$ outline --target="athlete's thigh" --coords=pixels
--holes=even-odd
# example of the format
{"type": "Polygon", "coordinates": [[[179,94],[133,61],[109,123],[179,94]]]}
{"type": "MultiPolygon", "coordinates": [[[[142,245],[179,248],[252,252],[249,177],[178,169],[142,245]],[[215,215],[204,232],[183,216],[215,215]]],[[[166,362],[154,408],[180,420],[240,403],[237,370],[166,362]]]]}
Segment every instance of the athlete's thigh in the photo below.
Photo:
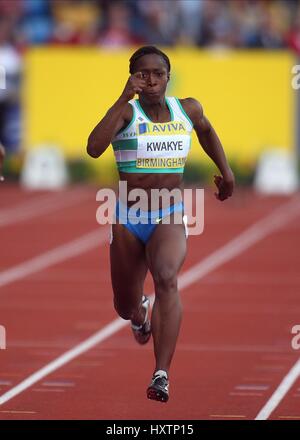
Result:
{"type": "Polygon", "coordinates": [[[173,273],[177,274],[181,267],[185,259],[187,246],[186,241],[185,229],[183,224],[159,224],[152,235],[146,247],[147,260],[149,269],[152,275],[155,275],[163,270],[166,273],[173,273]]]}
{"type": "Polygon", "coordinates": [[[143,285],[148,269],[145,253],[145,245],[127,229],[121,224],[112,224],[112,238],[110,246],[111,277],[114,294],[121,302],[122,298],[125,301],[135,296],[138,297],[142,294],[143,285]]]}

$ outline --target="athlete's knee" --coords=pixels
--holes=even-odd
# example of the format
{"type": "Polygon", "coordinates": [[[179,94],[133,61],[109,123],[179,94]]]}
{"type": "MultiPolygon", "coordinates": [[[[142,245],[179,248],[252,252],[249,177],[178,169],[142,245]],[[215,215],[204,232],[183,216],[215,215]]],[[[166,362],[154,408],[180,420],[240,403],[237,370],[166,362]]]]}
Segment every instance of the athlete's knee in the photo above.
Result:
{"type": "Polygon", "coordinates": [[[164,265],[160,267],[154,272],[153,277],[155,285],[158,290],[172,292],[177,290],[177,270],[175,266],[171,265],[164,265]]]}

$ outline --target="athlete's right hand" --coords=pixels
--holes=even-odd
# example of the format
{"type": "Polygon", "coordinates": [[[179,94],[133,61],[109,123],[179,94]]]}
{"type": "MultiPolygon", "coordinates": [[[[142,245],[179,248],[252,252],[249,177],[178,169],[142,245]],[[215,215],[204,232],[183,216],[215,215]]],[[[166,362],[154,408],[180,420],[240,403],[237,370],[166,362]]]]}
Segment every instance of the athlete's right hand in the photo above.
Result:
{"type": "Polygon", "coordinates": [[[136,93],[138,94],[142,92],[144,87],[146,86],[146,81],[142,78],[142,74],[141,72],[137,72],[133,74],[129,77],[129,78],[122,93],[121,98],[125,99],[127,102],[132,99],[133,99],[136,93]]]}

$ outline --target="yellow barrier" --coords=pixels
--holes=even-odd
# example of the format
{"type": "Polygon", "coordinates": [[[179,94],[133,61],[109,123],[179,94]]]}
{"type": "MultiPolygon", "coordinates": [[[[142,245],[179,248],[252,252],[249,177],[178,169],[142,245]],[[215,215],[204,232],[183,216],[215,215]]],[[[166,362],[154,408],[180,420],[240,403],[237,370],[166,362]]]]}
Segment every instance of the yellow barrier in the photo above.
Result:
{"type": "MultiPolygon", "coordinates": [[[[206,114],[211,121],[219,135],[229,158],[241,163],[254,161],[262,150],[267,146],[281,147],[291,150],[294,145],[294,96],[291,84],[291,69],[296,60],[288,52],[244,51],[202,51],[194,49],[165,49],[171,60],[171,80],[167,95],[182,97],[195,96],[202,104],[206,114]]],[[[25,148],[33,148],[42,143],[58,144],[69,158],[86,158],[85,150],[87,137],[92,129],[120,94],[128,77],[128,61],[132,51],[125,50],[116,52],[99,50],[92,48],[37,48],[28,52],[25,61],[24,101],[25,115],[25,148]]],[[[114,156],[110,147],[97,162],[100,174],[110,175],[114,156]]],[[[205,155],[194,136],[190,160],[207,160],[205,155]]]]}

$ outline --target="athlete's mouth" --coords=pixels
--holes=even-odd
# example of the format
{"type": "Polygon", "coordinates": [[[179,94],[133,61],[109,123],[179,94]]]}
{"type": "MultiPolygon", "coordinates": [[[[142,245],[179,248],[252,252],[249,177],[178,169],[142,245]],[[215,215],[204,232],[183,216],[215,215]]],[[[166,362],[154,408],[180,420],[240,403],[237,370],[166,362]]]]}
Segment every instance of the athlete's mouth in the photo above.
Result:
{"type": "Polygon", "coordinates": [[[161,94],[157,91],[149,90],[144,92],[146,93],[144,94],[151,95],[157,95],[161,94]]]}
{"type": "Polygon", "coordinates": [[[155,89],[149,87],[149,89],[145,89],[144,92],[148,94],[146,95],[159,95],[159,90],[155,89]]]}

